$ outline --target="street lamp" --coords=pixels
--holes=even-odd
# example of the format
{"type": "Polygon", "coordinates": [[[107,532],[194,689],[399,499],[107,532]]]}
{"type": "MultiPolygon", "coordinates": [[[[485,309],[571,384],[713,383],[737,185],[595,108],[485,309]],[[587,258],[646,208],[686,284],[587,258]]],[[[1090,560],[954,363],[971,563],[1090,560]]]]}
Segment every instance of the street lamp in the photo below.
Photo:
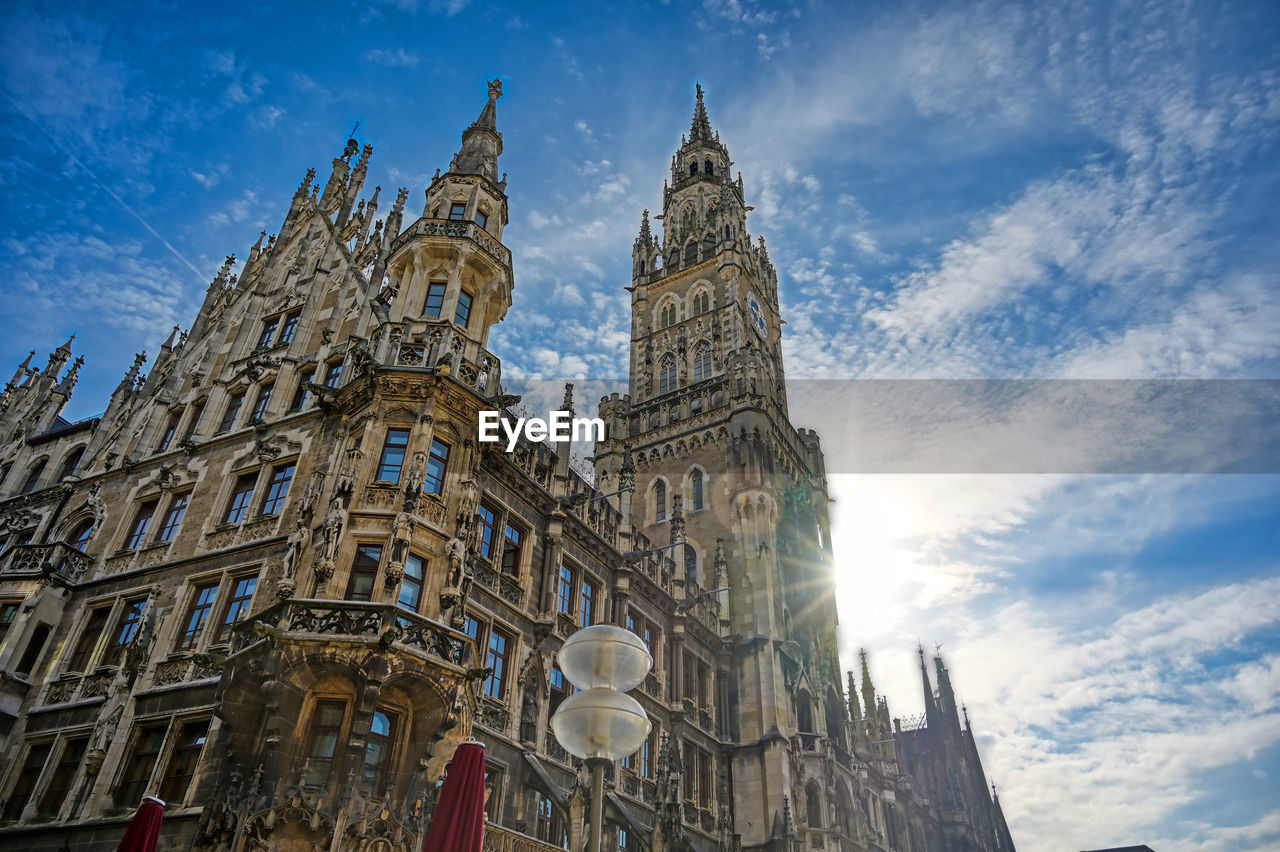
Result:
{"type": "Polygon", "coordinates": [[[550,726],[560,744],[570,753],[585,760],[590,770],[592,783],[591,824],[588,852],[601,852],[604,767],[609,763],[635,752],[648,736],[651,724],[642,706],[625,693],[639,685],[652,667],[652,657],[638,636],[618,626],[601,624],[583,628],[569,637],[561,648],[558,659],[561,671],[570,682],[581,690],[563,701],[550,720],[550,726]]]}

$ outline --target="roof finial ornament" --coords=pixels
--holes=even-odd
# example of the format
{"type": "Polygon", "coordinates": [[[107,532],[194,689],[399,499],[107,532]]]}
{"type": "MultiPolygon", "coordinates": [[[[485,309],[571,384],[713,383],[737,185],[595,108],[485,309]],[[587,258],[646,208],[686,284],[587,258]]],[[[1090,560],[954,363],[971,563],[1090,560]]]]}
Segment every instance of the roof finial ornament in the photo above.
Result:
{"type": "Polygon", "coordinates": [[[503,85],[501,79],[495,79],[491,81],[488,81],[488,96],[490,100],[496,100],[503,96],[503,85]]]}

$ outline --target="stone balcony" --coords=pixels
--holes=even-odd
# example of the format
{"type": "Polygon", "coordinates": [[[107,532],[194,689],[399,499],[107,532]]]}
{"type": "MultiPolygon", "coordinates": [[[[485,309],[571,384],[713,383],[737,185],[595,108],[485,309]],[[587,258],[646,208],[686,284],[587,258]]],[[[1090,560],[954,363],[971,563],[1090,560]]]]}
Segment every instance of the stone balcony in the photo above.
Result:
{"type": "Polygon", "coordinates": [[[30,544],[13,546],[0,557],[0,573],[8,575],[23,575],[38,578],[57,577],[67,582],[78,582],[93,564],[93,558],[61,541],[49,544],[30,544]]]}
{"type": "Polygon", "coordinates": [[[471,639],[466,634],[390,603],[318,599],[293,599],[277,603],[244,621],[235,630],[231,650],[232,658],[253,646],[268,642],[324,642],[363,643],[404,650],[411,655],[457,666],[465,665],[471,654],[471,639]]]}

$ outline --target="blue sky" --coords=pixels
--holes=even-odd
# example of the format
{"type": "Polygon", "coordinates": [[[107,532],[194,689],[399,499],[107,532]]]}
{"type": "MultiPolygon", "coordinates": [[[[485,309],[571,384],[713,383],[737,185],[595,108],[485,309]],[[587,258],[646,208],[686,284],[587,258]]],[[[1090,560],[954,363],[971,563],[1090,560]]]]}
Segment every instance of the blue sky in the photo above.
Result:
{"type": "MultiPolygon", "coordinates": [[[[615,379],[624,376],[630,251],[642,209],[660,207],[662,178],[691,114],[694,81],[704,84],[711,119],[744,176],[754,234],[763,234],[780,273],[789,379],[918,378],[1280,378],[1280,244],[1275,201],[1280,194],[1280,12],[1274,3],[760,3],[746,2],[557,5],[377,1],[359,4],[252,4],[220,11],[185,5],[7,3],[0,15],[0,183],[3,187],[0,365],[45,353],[74,332],[87,361],[69,416],[96,414],[138,349],[155,350],[175,323],[186,327],[224,254],[244,255],[260,229],[274,233],[307,166],[326,171],[354,122],[375,148],[367,186],[410,187],[410,211],[483,104],[486,78],[505,80],[498,118],[505,139],[516,285],[514,309],[490,340],[510,377],[615,379]]],[[[1162,851],[1264,849],[1280,843],[1276,772],[1280,772],[1280,484],[1275,476],[864,475],[840,471],[832,478],[845,653],[865,644],[895,713],[919,713],[913,645],[942,642],[1021,847],[1078,849],[1145,842],[1162,851]]],[[[834,451],[851,443],[840,416],[815,407],[796,412],[834,451]]]]}

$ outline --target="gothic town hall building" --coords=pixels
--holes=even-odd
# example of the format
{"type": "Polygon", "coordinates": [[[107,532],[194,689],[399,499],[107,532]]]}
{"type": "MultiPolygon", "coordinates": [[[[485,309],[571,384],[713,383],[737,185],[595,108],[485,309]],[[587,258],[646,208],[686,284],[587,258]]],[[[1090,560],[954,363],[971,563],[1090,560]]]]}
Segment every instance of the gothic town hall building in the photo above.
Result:
{"type": "MultiPolygon", "coordinates": [[[[595,445],[592,476],[575,471],[564,443],[477,443],[478,411],[514,407],[488,334],[514,304],[513,258],[501,239],[509,219],[495,83],[447,169],[431,179],[420,215],[405,217],[410,190],[361,195],[373,147],[350,141],[321,184],[311,169],[291,199],[278,234],[254,243],[237,277],[232,256],[213,280],[191,325],[131,364],[100,416],[72,423],[61,417],[82,363],[65,343],[40,367],[22,362],[0,400],[0,848],[111,851],[144,793],[166,800],[163,850],[419,850],[452,749],[470,735],[487,745],[486,851],[582,850],[590,794],[581,765],[556,742],[547,721],[571,688],[557,666],[557,648],[578,627],[606,621],[636,632],[652,652],[655,668],[635,693],[654,723],[649,741],[607,774],[605,850],[864,850],[1002,852],[1015,848],[941,658],[920,657],[925,719],[895,721],[867,672],[840,672],[824,462],[817,433],[791,426],[783,371],[777,270],[747,229],[744,183],[708,118],[701,90],[663,191],[661,238],[644,213],[633,249],[629,391],[599,400],[607,436],[595,445]]],[[[567,386],[563,407],[582,406],[567,386]]]]}

